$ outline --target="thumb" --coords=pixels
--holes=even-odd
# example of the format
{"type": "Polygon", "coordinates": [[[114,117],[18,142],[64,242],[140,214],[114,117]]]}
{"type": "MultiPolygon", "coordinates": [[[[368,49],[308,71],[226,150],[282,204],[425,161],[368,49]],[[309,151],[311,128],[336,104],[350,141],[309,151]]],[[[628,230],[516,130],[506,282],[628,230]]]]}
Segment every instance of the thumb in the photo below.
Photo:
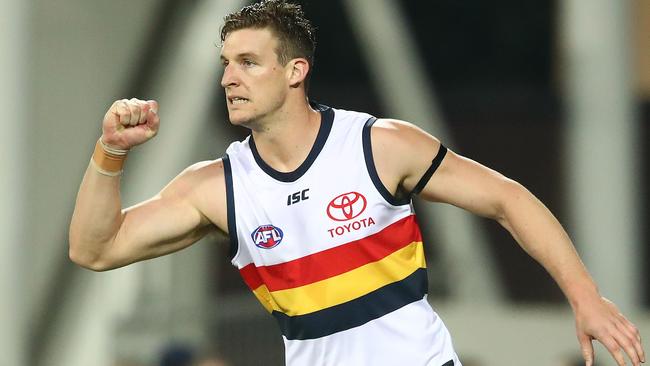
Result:
{"type": "Polygon", "coordinates": [[[585,366],[592,366],[594,358],[594,352],[591,337],[583,333],[578,336],[578,339],[580,344],[583,357],[585,361],[585,366]]]}

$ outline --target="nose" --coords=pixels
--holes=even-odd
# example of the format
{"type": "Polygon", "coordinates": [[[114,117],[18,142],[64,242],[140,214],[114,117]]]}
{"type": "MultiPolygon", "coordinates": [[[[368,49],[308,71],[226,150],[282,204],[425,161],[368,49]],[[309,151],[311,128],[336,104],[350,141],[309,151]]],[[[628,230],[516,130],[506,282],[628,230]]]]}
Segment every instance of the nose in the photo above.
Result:
{"type": "Polygon", "coordinates": [[[237,75],[236,76],[235,68],[229,64],[225,66],[224,67],[223,75],[221,81],[221,86],[224,88],[235,86],[239,85],[239,79],[237,75]]]}

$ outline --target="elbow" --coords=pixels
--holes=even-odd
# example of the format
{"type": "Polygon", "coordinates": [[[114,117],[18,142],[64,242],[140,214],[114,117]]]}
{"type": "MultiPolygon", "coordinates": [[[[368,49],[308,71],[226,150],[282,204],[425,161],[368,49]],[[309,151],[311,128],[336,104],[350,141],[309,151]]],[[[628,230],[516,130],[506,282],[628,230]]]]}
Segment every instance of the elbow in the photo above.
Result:
{"type": "Polygon", "coordinates": [[[78,247],[73,240],[70,240],[69,250],[68,255],[70,260],[74,263],[81,267],[97,272],[101,272],[106,271],[114,267],[109,266],[106,262],[101,260],[100,256],[93,253],[87,250],[84,250],[78,247]]]}
{"type": "Polygon", "coordinates": [[[109,270],[111,268],[101,263],[101,262],[86,255],[80,254],[70,249],[69,253],[69,257],[72,262],[83,268],[91,270],[97,272],[101,272],[109,270]]]}
{"type": "Polygon", "coordinates": [[[512,211],[516,209],[522,201],[528,199],[531,194],[525,187],[516,181],[504,177],[504,178],[500,186],[497,202],[495,206],[492,218],[504,226],[508,228],[508,219],[512,213],[512,211]]]}

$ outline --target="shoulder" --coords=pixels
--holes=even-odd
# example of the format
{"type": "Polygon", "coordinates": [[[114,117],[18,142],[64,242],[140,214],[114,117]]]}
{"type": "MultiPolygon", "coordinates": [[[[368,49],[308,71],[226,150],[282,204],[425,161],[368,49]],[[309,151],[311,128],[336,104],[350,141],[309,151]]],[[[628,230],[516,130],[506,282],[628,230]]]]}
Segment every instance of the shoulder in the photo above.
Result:
{"type": "Polygon", "coordinates": [[[171,181],[161,194],[168,197],[175,197],[184,201],[199,211],[205,220],[213,223],[218,227],[225,231],[226,223],[226,194],[224,166],[223,159],[215,159],[217,160],[204,161],[193,164],[186,168],[171,181]]]}
{"type": "Polygon", "coordinates": [[[211,202],[220,201],[220,197],[225,193],[224,167],[222,159],[216,159],[218,160],[204,161],[193,164],[185,169],[172,180],[162,191],[161,195],[169,197],[175,197],[189,202],[198,209],[206,200],[211,202]]]}
{"type": "Polygon", "coordinates": [[[372,137],[374,141],[385,143],[407,144],[418,143],[422,143],[429,144],[433,143],[435,148],[440,144],[439,140],[411,122],[395,119],[382,118],[376,120],[372,127],[372,137]]]}
{"type": "Polygon", "coordinates": [[[390,192],[395,193],[399,191],[410,192],[426,171],[440,148],[440,141],[412,123],[402,120],[382,118],[375,121],[370,132],[373,159],[380,178],[390,192]]]}
{"type": "Polygon", "coordinates": [[[431,154],[437,152],[440,146],[440,141],[414,124],[409,122],[395,119],[382,118],[377,120],[372,126],[371,133],[372,146],[373,154],[391,160],[396,160],[397,163],[404,164],[406,159],[414,159],[423,157],[430,162],[431,154]]]}
{"type": "Polygon", "coordinates": [[[218,159],[198,162],[193,164],[186,168],[183,172],[189,176],[200,178],[211,178],[223,176],[224,172],[224,163],[222,158],[218,159]]]}
{"type": "Polygon", "coordinates": [[[174,184],[180,188],[188,188],[195,189],[204,185],[208,184],[212,185],[218,181],[223,181],[224,173],[224,164],[222,159],[215,159],[217,160],[203,161],[195,163],[184,169],[171,183],[174,184]]]}
{"type": "MultiPolygon", "coordinates": [[[[243,140],[241,141],[235,141],[231,142],[231,143],[226,150],[227,157],[228,156],[236,156],[239,154],[246,153],[251,150],[250,149],[250,135],[243,140]]],[[[219,162],[223,159],[218,159],[219,162]]]]}

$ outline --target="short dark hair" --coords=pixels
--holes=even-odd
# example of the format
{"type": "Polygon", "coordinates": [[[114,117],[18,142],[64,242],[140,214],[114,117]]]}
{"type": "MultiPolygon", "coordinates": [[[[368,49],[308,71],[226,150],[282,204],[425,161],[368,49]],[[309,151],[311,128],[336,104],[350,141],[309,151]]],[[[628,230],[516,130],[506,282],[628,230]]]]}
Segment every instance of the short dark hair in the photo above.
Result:
{"type": "Polygon", "coordinates": [[[221,30],[221,41],[224,42],[227,35],[234,31],[249,28],[260,29],[269,28],[278,39],[278,47],[276,51],[279,62],[284,65],[293,58],[303,57],[308,61],[310,68],[308,75],[309,76],[314,63],[314,56],[316,44],[314,33],[315,29],[305,15],[301,5],[289,3],[284,0],[264,0],[247,6],[236,12],[227,15],[224,19],[224,24],[221,30]]]}

